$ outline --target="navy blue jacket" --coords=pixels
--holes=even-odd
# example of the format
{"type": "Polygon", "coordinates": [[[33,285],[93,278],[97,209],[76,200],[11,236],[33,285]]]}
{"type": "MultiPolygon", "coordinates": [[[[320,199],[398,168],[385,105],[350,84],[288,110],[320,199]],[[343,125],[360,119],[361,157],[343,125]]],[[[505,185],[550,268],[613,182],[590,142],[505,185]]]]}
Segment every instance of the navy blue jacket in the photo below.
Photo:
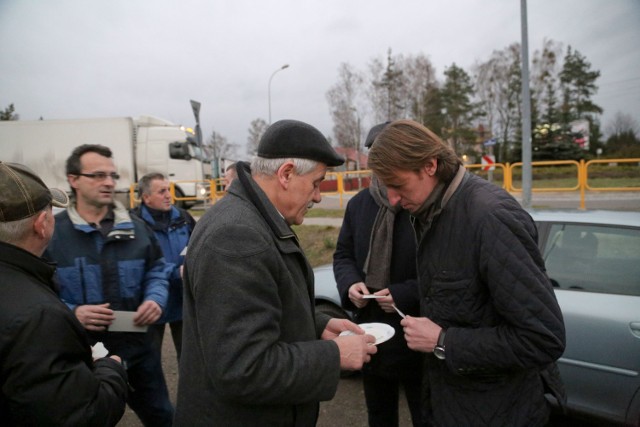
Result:
{"type": "MultiPolygon", "coordinates": [[[[343,224],[339,236],[333,262],[335,276],[343,307],[356,312],[356,323],[379,322],[391,325],[396,331],[392,339],[378,347],[378,353],[373,356],[371,362],[363,368],[378,375],[395,377],[399,375],[413,376],[420,372],[422,355],[409,349],[405,340],[403,329],[400,324],[401,318],[397,313],[385,313],[374,300],[358,311],[348,297],[348,291],[351,285],[361,281],[367,283],[363,267],[368,253],[370,237],[379,207],[367,189],[363,189],[347,203],[343,224]]],[[[396,215],[394,230],[389,290],[397,307],[407,315],[419,316],[419,292],[416,268],[416,240],[408,212],[403,210],[396,215]]]]}
{"type": "Polygon", "coordinates": [[[166,261],[171,264],[169,279],[169,294],[167,304],[162,316],[157,323],[168,323],[182,320],[183,288],[183,284],[180,269],[184,262],[184,255],[180,255],[188,244],[190,236],[195,225],[195,219],[185,210],[172,206],[170,211],[168,224],[156,223],[148,207],[142,204],[131,212],[142,219],[150,226],[159,242],[166,261]]]}
{"type": "MultiPolygon", "coordinates": [[[[57,280],[60,287],[60,297],[73,311],[78,305],[110,303],[110,308],[115,310],[134,311],[146,300],[156,301],[164,311],[168,294],[168,268],[157,240],[153,233],[141,219],[130,216],[121,205],[117,204],[114,211],[115,219],[113,228],[106,238],[97,230],[80,217],[73,206],[56,215],[55,232],[44,256],[58,263],[57,280]]],[[[134,333],[109,332],[105,333],[89,333],[94,342],[102,341],[110,351],[125,358],[129,355],[133,355],[131,346],[144,343],[146,334],[134,333]]]]}

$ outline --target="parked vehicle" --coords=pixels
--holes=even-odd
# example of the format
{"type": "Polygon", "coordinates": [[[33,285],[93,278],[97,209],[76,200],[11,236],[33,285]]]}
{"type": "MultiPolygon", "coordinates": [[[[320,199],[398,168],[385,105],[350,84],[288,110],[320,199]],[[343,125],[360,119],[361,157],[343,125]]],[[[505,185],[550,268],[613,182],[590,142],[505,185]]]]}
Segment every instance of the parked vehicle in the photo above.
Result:
{"type": "Polygon", "coordinates": [[[148,172],[162,172],[175,182],[176,197],[205,197],[209,187],[200,181],[211,179],[211,162],[200,149],[193,131],[159,118],[149,116],[63,120],[13,121],[0,121],[0,137],[1,157],[3,161],[22,163],[34,170],[49,187],[68,188],[65,172],[65,163],[74,148],[83,144],[101,144],[111,148],[120,178],[117,182],[116,192],[126,198],[131,185],[148,172]]]}
{"type": "Polygon", "coordinates": [[[541,251],[563,313],[567,335],[567,347],[558,365],[567,390],[569,410],[573,413],[589,415],[611,423],[640,426],[640,212],[588,211],[535,211],[531,214],[538,225],[541,251]]]}
{"type": "MultiPolygon", "coordinates": [[[[593,418],[606,425],[640,426],[640,213],[607,211],[532,211],[531,214],[538,226],[540,248],[545,260],[547,270],[563,313],[567,336],[566,349],[558,364],[567,391],[569,412],[572,416],[593,418]]],[[[340,308],[340,301],[330,264],[316,269],[316,302],[318,309],[346,316],[350,314],[340,308]]]]}

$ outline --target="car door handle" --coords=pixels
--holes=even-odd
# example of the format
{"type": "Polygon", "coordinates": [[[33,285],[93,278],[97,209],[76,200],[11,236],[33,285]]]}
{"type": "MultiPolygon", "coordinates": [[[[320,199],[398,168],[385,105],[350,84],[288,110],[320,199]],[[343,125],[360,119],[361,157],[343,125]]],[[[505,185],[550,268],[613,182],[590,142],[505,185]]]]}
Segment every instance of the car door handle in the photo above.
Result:
{"type": "Polygon", "coordinates": [[[632,322],[629,324],[632,334],[639,338],[640,338],[640,322],[632,322]]]}

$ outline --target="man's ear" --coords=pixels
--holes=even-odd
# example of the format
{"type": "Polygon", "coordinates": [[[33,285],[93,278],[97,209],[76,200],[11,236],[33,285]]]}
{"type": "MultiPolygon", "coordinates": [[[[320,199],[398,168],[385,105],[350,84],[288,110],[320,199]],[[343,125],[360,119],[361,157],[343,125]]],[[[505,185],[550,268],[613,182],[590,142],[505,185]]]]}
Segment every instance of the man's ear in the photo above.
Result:
{"type": "Polygon", "coordinates": [[[67,177],[68,182],[72,189],[77,189],[77,181],[79,178],[79,176],[68,174],[67,177]]]}
{"type": "Polygon", "coordinates": [[[46,237],[46,229],[47,215],[52,214],[45,210],[37,214],[35,219],[33,223],[33,227],[34,233],[43,239],[47,238],[46,237]]]}
{"type": "Polygon", "coordinates": [[[437,170],[437,159],[435,158],[431,158],[427,160],[427,162],[424,167],[425,171],[426,172],[428,176],[433,177],[435,174],[437,170]]]}
{"type": "Polygon", "coordinates": [[[292,177],[294,173],[295,167],[292,161],[287,161],[278,168],[277,175],[280,185],[284,187],[282,188],[287,188],[292,177]]]}

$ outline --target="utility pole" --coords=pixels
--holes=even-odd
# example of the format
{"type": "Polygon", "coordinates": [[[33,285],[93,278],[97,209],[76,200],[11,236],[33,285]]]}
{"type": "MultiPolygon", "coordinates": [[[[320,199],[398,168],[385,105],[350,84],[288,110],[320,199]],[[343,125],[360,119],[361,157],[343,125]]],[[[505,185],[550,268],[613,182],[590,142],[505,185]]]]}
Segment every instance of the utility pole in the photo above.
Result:
{"type": "Polygon", "coordinates": [[[529,80],[529,65],[528,42],[527,15],[527,4],[526,0],[521,0],[521,56],[522,70],[521,74],[522,86],[522,113],[523,115],[522,122],[522,203],[524,208],[527,209],[531,207],[532,180],[532,163],[531,130],[531,110],[529,80]]]}
{"type": "Polygon", "coordinates": [[[279,68],[274,71],[271,75],[269,79],[268,86],[268,116],[269,122],[268,120],[268,125],[271,125],[271,82],[276,73],[285,69],[289,67],[289,65],[288,64],[284,64],[279,68]]]}

